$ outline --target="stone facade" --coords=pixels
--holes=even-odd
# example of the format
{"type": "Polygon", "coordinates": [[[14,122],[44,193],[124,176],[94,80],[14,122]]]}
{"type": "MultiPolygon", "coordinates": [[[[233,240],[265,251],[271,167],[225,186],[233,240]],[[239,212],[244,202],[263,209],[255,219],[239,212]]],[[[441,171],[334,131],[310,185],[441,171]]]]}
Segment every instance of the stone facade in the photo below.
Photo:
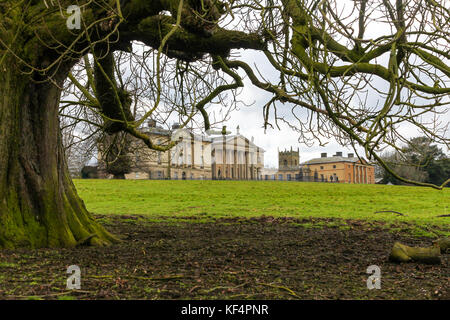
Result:
{"type": "Polygon", "coordinates": [[[282,151],[278,151],[278,160],[279,164],[278,171],[275,175],[275,180],[284,180],[289,181],[296,180],[300,180],[300,160],[299,149],[296,151],[294,151],[291,146],[290,152],[289,150],[282,151]]]}
{"type": "MultiPolygon", "coordinates": [[[[166,130],[153,124],[146,133],[158,144],[164,145],[171,141],[179,141],[171,150],[163,152],[151,150],[140,141],[133,140],[132,152],[133,165],[130,173],[124,175],[126,179],[148,179],[201,180],[205,179],[226,180],[256,180],[261,178],[261,170],[264,166],[264,150],[245,137],[239,134],[233,135],[227,135],[209,136],[197,135],[186,129],[179,129],[176,125],[170,130],[166,130]]],[[[99,174],[101,178],[112,178],[104,170],[105,164],[99,160],[99,174]]],[[[98,159],[102,159],[100,153],[98,159]]]]}
{"type": "Polygon", "coordinates": [[[276,180],[276,175],[278,171],[278,169],[276,168],[263,168],[261,171],[261,180],[276,180]]]}
{"type": "Polygon", "coordinates": [[[261,179],[261,171],[264,166],[264,150],[256,145],[250,140],[239,134],[232,136],[225,136],[214,138],[213,137],[211,146],[212,164],[212,179],[223,180],[257,180],[261,179]]]}
{"type": "Polygon", "coordinates": [[[299,152],[291,149],[290,151],[279,151],[279,168],[277,172],[271,176],[267,174],[263,176],[263,180],[298,181],[309,181],[322,182],[345,183],[375,184],[375,167],[362,158],[354,157],[354,153],[349,153],[347,157],[343,157],[342,152],[338,152],[329,158],[326,153],[322,153],[320,158],[316,158],[302,163],[299,162],[299,152]]]}
{"type": "Polygon", "coordinates": [[[375,167],[362,158],[354,157],[354,154],[350,153],[347,157],[343,157],[339,151],[337,154],[328,158],[326,152],[322,154],[321,158],[316,158],[303,163],[310,170],[316,181],[346,183],[369,184],[375,184],[375,167]]]}

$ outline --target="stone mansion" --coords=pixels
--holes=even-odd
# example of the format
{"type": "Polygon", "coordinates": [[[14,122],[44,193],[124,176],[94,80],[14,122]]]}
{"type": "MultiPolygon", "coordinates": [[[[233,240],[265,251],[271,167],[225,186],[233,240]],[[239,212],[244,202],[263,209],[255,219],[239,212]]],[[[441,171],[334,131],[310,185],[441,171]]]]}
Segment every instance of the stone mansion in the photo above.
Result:
{"type": "Polygon", "coordinates": [[[375,184],[375,166],[363,158],[355,157],[354,153],[348,153],[347,157],[343,156],[343,152],[338,152],[334,155],[328,157],[327,153],[321,153],[321,158],[315,158],[300,164],[299,150],[292,150],[278,151],[279,165],[277,172],[263,172],[263,180],[305,181],[362,184],[375,184]]]}
{"type": "MultiPolygon", "coordinates": [[[[168,151],[159,151],[151,150],[140,141],[136,139],[132,140],[131,156],[132,162],[130,173],[124,175],[126,179],[216,180],[262,180],[301,181],[347,183],[375,184],[375,167],[363,158],[355,157],[353,153],[349,153],[346,158],[341,151],[332,156],[322,153],[320,157],[301,163],[299,149],[278,151],[278,169],[272,169],[264,168],[264,156],[265,150],[255,144],[253,137],[249,139],[240,134],[238,126],[234,135],[221,134],[205,135],[199,135],[176,124],[169,130],[156,125],[155,121],[150,121],[147,133],[156,144],[166,145],[171,141],[177,141],[176,145],[168,151]]],[[[112,176],[105,171],[106,166],[100,153],[97,171],[98,178],[111,178],[112,176]]]]}
{"type": "MultiPolygon", "coordinates": [[[[254,144],[253,137],[251,140],[240,134],[238,127],[235,135],[223,135],[219,134],[207,136],[194,134],[191,130],[181,128],[176,124],[172,126],[172,130],[168,130],[156,125],[155,121],[150,121],[147,133],[153,141],[159,144],[166,144],[173,140],[178,142],[173,148],[165,152],[148,149],[141,141],[133,140],[133,148],[131,173],[125,174],[125,179],[164,179],[201,180],[205,179],[222,180],[256,180],[262,178],[261,173],[264,163],[264,149],[254,144]]],[[[105,172],[105,163],[99,160],[98,169],[98,177],[103,178],[112,178],[105,172]]],[[[101,154],[97,159],[102,159],[101,154]]]]}

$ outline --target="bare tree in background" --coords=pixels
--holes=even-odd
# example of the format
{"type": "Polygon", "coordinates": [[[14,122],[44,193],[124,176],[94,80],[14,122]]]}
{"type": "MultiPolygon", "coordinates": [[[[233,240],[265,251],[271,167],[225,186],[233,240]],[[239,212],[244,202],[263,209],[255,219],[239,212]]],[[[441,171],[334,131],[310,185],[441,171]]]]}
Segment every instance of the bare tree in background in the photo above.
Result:
{"type": "MultiPolygon", "coordinates": [[[[414,137],[409,140],[407,144],[403,146],[401,154],[397,151],[387,152],[381,156],[383,161],[399,175],[410,180],[419,181],[424,181],[429,183],[440,184],[450,175],[450,159],[437,145],[433,144],[432,140],[426,137],[414,137]]],[[[383,183],[391,182],[398,185],[399,181],[383,168],[380,175],[383,179],[383,183]]]]}
{"type": "MultiPolygon", "coordinates": [[[[422,182],[427,180],[428,175],[419,164],[413,163],[409,160],[404,159],[401,154],[397,151],[390,151],[392,152],[387,152],[381,156],[384,162],[395,172],[400,176],[406,179],[413,181],[417,181],[422,182]]],[[[383,178],[383,183],[389,183],[397,184],[397,180],[393,177],[389,173],[382,169],[381,177],[383,178]]]]}

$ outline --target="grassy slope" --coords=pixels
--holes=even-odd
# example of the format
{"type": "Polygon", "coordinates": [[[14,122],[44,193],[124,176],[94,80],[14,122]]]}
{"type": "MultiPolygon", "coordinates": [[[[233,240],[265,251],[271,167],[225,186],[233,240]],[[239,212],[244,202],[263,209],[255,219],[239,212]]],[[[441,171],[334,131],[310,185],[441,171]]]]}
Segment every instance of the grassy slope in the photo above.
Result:
{"type": "Polygon", "coordinates": [[[336,218],[353,219],[373,219],[391,222],[412,222],[421,225],[432,225],[449,226],[448,218],[439,218],[435,216],[450,213],[450,190],[439,191],[428,188],[376,185],[359,185],[258,181],[180,181],[129,180],[75,180],[75,185],[90,211],[100,214],[142,214],[154,218],[163,217],[178,217],[196,215],[204,217],[258,216],[263,215],[275,216],[336,218]],[[374,213],[374,211],[392,210],[404,213],[405,217],[390,213],[374,213]]]}

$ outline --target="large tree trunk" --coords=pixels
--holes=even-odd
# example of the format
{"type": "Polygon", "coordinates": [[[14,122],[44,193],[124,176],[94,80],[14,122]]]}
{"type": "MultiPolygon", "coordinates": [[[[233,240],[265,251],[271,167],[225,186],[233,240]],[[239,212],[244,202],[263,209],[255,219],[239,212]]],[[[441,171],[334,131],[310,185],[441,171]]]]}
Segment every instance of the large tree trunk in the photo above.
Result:
{"type": "Polygon", "coordinates": [[[23,246],[32,247],[72,247],[82,243],[105,246],[116,239],[100,226],[87,211],[83,202],[79,197],[69,175],[62,145],[58,115],[58,108],[61,90],[57,87],[61,86],[70,67],[60,67],[54,79],[58,85],[48,82],[39,83],[31,80],[31,76],[20,73],[12,61],[7,68],[0,70],[0,247],[6,248],[23,246]]]}

